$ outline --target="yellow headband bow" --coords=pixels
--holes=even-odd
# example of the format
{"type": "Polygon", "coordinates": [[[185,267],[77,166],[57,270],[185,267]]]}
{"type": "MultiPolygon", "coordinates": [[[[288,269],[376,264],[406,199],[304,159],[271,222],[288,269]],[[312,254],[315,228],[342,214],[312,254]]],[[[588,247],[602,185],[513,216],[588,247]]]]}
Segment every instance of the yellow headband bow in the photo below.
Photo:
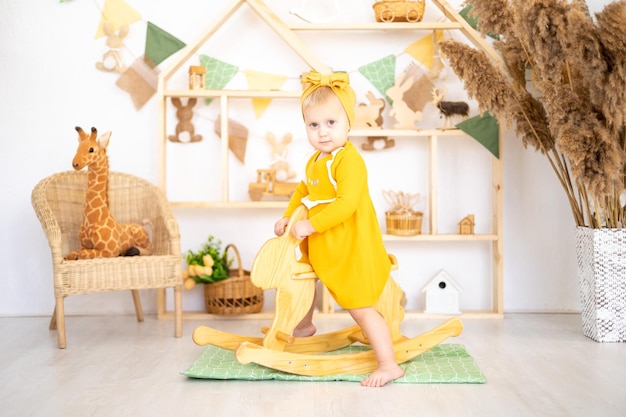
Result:
{"type": "Polygon", "coordinates": [[[347,115],[351,127],[354,120],[354,109],[356,102],[356,95],[349,83],[349,75],[344,72],[335,72],[329,75],[322,74],[313,70],[303,76],[301,81],[305,85],[310,84],[303,92],[301,96],[301,102],[316,89],[323,86],[327,86],[331,88],[340,101],[347,115]]]}

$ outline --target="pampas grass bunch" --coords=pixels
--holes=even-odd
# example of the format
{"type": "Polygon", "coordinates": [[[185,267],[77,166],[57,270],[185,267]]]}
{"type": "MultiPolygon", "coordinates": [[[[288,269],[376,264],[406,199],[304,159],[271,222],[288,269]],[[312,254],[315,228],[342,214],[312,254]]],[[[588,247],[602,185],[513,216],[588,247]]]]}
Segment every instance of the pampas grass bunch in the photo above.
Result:
{"type": "Polygon", "coordinates": [[[508,128],[512,126],[525,147],[531,147],[546,156],[566,194],[577,226],[619,228],[626,227],[626,156],[626,0],[619,0],[609,4],[593,18],[583,0],[468,0],[482,34],[497,34],[499,40],[493,43],[502,56],[503,66],[496,64],[482,52],[454,40],[440,42],[440,49],[448,59],[453,70],[463,82],[470,98],[475,99],[483,110],[488,110],[508,128]]]}

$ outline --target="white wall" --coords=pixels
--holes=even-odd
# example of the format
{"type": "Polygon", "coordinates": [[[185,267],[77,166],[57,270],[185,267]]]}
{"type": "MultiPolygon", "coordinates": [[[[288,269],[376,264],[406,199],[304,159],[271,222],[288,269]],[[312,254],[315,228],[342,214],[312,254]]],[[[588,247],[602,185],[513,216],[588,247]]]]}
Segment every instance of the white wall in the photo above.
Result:
{"type": "MultiPolygon", "coordinates": [[[[103,1],[75,0],[68,3],[0,0],[0,95],[2,102],[0,125],[3,129],[0,156],[1,223],[0,252],[0,316],[49,315],[54,307],[50,254],[47,244],[30,202],[31,191],[38,181],[53,173],[69,169],[76,145],[75,125],[113,131],[109,152],[111,169],[136,174],[156,183],[158,175],[156,109],[154,98],[138,112],[134,107],[129,96],[115,85],[117,75],[99,71],[94,67],[107,49],[103,39],[93,39],[103,1]]],[[[579,309],[576,273],[574,223],[560,187],[546,162],[540,155],[522,148],[519,141],[508,131],[504,143],[504,231],[505,311],[570,311],[579,309]]],[[[180,209],[176,211],[181,228],[183,251],[194,249],[211,233],[226,242],[235,242],[241,251],[245,266],[249,267],[256,250],[271,234],[273,221],[282,213],[277,209],[265,209],[255,212],[236,210],[211,211],[180,209]]],[[[143,53],[146,20],[152,22],[189,44],[229,2],[142,0],[127,0],[128,4],[142,14],[144,20],[131,26],[124,53],[128,64],[143,53]]],[[[272,33],[265,42],[258,39],[268,29],[245,13],[240,16],[242,23],[228,29],[214,49],[202,52],[236,64],[244,69],[290,74],[307,69],[293,64],[293,54],[283,46],[275,44],[272,33]]],[[[424,267],[419,260],[439,251],[438,245],[419,244],[415,246],[393,243],[388,248],[400,258],[399,280],[411,290],[409,306],[418,304],[419,289],[449,257],[424,267]]],[[[328,59],[331,66],[354,69],[390,53],[399,53],[408,43],[399,35],[393,47],[379,40],[357,43],[346,52],[333,56],[334,46],[314,47],[315,39],[304,35],[313,50],[328,59]]],[[[128,313],[133,309],[129,294],[100,294],[66,299],[66,313],[71,314],[128,313]]],[[[250,123],[252,149],[265,152],[260,144],[265,130],[272,130],[279,135],[291,129],[302,147],[305,139],[301,134],[297,109],[288,120],[270,111],[254,126],[248,110],[239,116],[250,123]]],[[[373,19],[370,0],[340,1],[343,8],[350,11],[342,20],[373,19]]],[[[461,307],[472,308],[483,302],[485,283],[463,282],[465,291],[461,307]]],[[[484,261],[461,258],[445,266],[452,276],[484,270],[484,261]]],[[[283,0],[267,0],[267,4],[284,19],[297,19],[287,13],[294,2],[283,0]]],[[[202,304],[200,290],[185,293],[185,308],[198,309],[202,304]]],[[[155,311],[155,297],[151,294],[143,297],[145,310],[155,311]]],[[[215,141],[207,121],[199,117],[198,126],[207,125],[206,141],[215,141]]],[[[200,110],[208,117],[215,117],[217,106],[200,110]]],[[[373,164],[396,164],[391,157],[386,163],[368,155],[373,164]]],[[[343,42],[352,42],[360,37],[341,33],[343,42]]],[[[207,168],[201,163],[186,169],[204,172],[207,168]]],[[[427,3],[427,17],[439,15],[427,3]]],[[[385,207],[378,205],[381,218],[385,207]]]]}

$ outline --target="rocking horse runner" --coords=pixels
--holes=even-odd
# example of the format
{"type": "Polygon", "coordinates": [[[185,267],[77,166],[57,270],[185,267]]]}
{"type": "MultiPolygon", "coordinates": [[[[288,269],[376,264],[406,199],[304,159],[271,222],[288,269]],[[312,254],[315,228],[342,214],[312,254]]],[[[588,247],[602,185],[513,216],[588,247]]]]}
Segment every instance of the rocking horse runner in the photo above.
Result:
{"type": "Polygon", "coordinates": [[[73,168],[78,171],[87,166],[88,170],[88,180],[84,211],[84,219],[81,225],[79,235],[81,249],[72,252],[64,256],[66,260],[86,259],[104,257],[143,255],[151,255],[152,249],[149,234],[145,228],[138,224],[118,224],[108,208],[108,197],[107,192],[109,167],[106,152],[111,132],[107,132],[97,138],[97,129],[92,126],[90,136],[79,127],[75,127],[79,137],[79,145],[72,163],[73,168]]]}
{"type": "MultiPolygon", "coordinates": [[[[347,374],[363,374],[371,372],[378,366],[373,349],[357,353],[325,355],[319,354],[343,348],[357,342],[368,344],[368,340],[358,325],[332,332],[308,337],[293,337],[292,332],[307,312],[314,295],[316,276],[310,264],[297,261],[296,250],[301,241],[292,236],[290,231],[296,221],[306,218],[307,212],[302,205],[293,214],[283,235],[269,240],[261,247],[254,260],[251,271],[251,278],[254,284],[264,289],[276,289],[273,321],[270,327],[262,329],[265,334],[263,338],[232,334],[204,326],[197,327],[193,333],[193,341],[200,346],[209,344],[235,351],[235,358],[243,364],[253,362],[274,369],[299,375],[316,376],[347,374]]],[[[385,319],[390,329],[397,363],[403,363],[427,351],[450,337],[459,335],[464,327],[458,318],[450,319],[432,330],[410,339],[400,333],[400,323],[404,315],[404,310],[401,304],[402,290],[390,276],[383,292],[374,307],[385,319]]],[[[392,264],[396,265],[395,258],[390,256],[392,264]]]]}

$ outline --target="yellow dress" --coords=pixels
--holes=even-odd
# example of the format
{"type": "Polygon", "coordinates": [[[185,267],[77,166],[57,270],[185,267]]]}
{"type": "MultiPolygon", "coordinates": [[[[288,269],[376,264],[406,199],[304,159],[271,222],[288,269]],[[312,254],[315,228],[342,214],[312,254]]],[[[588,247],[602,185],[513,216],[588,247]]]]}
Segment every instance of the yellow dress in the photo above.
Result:
{"type": "Polygon", "coordinates": [[[284,215],[289,217],[296,207],[303,203],[309,210],[309,219],[316,231],[306,239],[303,248],[316,274],[328,289],[333,297],[342,308],[350,309],[372,306],[378,299],[389,276],[391,264],[382,240],[380,228],[369,193],[367,179],[367,172],[364,161],[352,143],[348,142],[332,154],[318,160],[319,151],[314,154],[308,162],[306,168],[306,179],[299,184],[284,215]]]}

